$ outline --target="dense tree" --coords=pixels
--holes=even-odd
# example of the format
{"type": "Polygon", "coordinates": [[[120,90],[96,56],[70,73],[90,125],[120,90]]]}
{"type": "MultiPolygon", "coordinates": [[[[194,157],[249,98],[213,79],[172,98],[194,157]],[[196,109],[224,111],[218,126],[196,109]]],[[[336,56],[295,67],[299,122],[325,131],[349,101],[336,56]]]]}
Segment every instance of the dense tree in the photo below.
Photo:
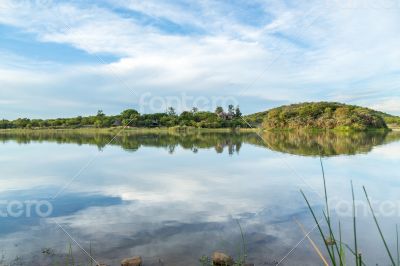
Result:
{"type": "Polygon", "coordinates": [[[175,116],[176,114],[175,109],[173,107],[169,107],[167,110],[167,114],[171,116],[175,116]]]}
{"type": "Polygon", "coordinates": [[[120,114],[121,119],[130,119],[136,116],[139,116],[140,115],[139,112],[133,109],[126,109],[128,110],[124,110],[121,114],[121,116],[120,114]]]}
{"type": "Polygon", "coordinates": [[[123,111],[120,116],[118,120],[118,117],[115,122],[117,122],[116,124],[122,123],[121,124],[124,126],[137,126],[140,118],[140,116],[139,112],[133,109],[128,109],[124,111],[123,111]]]}
{"type": "Polygon", "coordinates": [[[238,105],[235,109],[233,105],[227,107],[228,112],[226,114],[221,106],[216,108],[215,112],[201,111],[194,107],[191,111],[185,111],[178,115],[173,108],[170,108],[163,113],[141,114],[137,111],[133,109],[127,109],[118,115],[112,116],[105,115],[101,109],[95,115],[82,117],[49,119],[49,120],[21,118],[12,121],[4,120],[0,120],[0,129],[23,128],[72,128],[95,127],[99,128],[120,126],[143,127],[185,127],[208,128],[234,128],[241,127],[245,128],[258,126],[263,122],[264,128],[324,128],[328,129],[335,128],[362,130],[372,128],[386,128],[386,123],[400,125],[400,118],[383,113],[360,107],[335,103],[329,103],[323,102],[319,103],[307,103],[295,105],[284,106],[266,111],[243,117],[238,105]]]}
{"type": "Polygon", "coordinates": [[[233,105],[232,104],[228,106],[228,114],[230,117],[234,117],[235,113],[235,110],[233,105]]]}
{"type": "Polygon", "coordinates": [[[224,109],[220,106],[218,106],[215,111],[216,114],[220,114],[224,112],[224,109]]]}
{"type": "Polygon", "coordinates": [[[242,115],[242,111],[241,113],[240,109],[238,105],[235,110],[235,117],[240,118],[242,115]]]}

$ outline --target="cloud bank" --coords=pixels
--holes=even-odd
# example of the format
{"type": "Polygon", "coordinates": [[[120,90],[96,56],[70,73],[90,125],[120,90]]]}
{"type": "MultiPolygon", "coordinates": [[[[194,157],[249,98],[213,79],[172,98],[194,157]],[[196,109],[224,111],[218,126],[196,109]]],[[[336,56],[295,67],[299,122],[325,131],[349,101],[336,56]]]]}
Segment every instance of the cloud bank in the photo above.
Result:
{"type": "Polygon", "coordinates": [[[253,1],[246,3],[239,1],[200,1],[196,3],[181,0],[159,1],[109,1],[105,0],[93,2],[69,1],[18,1],[4,0],[0,5],[0,108],[3,118],[69,116],[95,113],[98,108],[108,113],[117,113],[128,107],[139,108],[140,97],[145,93],[163,97],[185,93],[195,97],[231,96],[236,98],[246,114],[284,103],[306,101],[329,100],[362,105],[400,115],[399,71],[400,67],[400,34],[400,3],[388,1],[379,4],[368,1],[290,1],[253,1]]]}

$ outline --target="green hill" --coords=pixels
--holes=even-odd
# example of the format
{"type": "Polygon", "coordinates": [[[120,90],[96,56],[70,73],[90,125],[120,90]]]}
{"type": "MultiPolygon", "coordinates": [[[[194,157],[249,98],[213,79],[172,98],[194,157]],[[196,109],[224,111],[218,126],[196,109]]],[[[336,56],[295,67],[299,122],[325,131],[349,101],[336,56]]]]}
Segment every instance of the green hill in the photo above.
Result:
{"type": "Polygon", "coordinates": [[[266,129],[326,129],[349,130],[388,129],[387,123],[392,119],[394,123],[398,118],[390,115],[367,108],[339,103],[333,102],[308,102],[304,103],[288,105],[270,109],[264,118],[261,126],[266,129]]]}
{"type": "Polygon", "coordinates": [[[251,126],[252,127],[259,127],[263,122],[265,117],[267,116],[268,112],[269,111],[265,111],[263,112],[258,112],[253,114],[247,115],[243,117],[245,121],[249,123],[251,126]]]}

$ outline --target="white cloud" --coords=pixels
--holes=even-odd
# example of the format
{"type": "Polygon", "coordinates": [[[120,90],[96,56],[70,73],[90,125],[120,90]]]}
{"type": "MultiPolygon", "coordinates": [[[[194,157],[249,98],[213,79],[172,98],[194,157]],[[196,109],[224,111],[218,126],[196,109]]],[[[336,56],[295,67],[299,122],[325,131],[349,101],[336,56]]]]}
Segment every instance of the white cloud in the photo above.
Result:
{"type": "Polygon", "coordinates": [[[400,97],[396,97],[394,98],[387,99],[380,101],[379,101],[371,107],[377,110],[394,114],[400,114],[400,97]]]}
{"type": "MultiPolygon", "coordinates": [[[[207,95],[229,91],[234,94],[281,101],[326,100],[342,99],[370,106],[379,106],[385,102],[386,109],[398,113],[394,102],[386,100],[393,91],[381,86],[388,83],[397,84],[398,77],[394,74],[400,67],[400,53],[397,48],[400,44],[400,36],[396,34],[400,16],[397,8],[343,8],[341,3],[316,3],[300,6],[288,6],[279,1],[257,2],[263,15],[253,14],[244,6],[208,1],[185,6],[172,1],[163,2],[153,1],[112,1],[109,5],[136,12],[154,22],[143,23],[140,19],[123,15],[111,9],[94,5],[80,5],[76,2],[66,3],[54,3],[48,7],[30,5],[20,6],[9,4],[0,9],[0,23],[14,26],[35,35],[39,41],[66,44],[100,57],[98,65],[45,66],[43,72],[33,68],[21,71],[23,63],[12,65],[12,74],[1,75],[0,84],[4,87],[10,87],[29,92],[34,87],[54,87],[50,96],[43,92],[42,97],[51,97],[61,91],[64,96],[66,88],[74,87],[95,92],[101,100],[96,103],[102,106],[109,98],[110,90],[114,90],[116,103],[133,91],[139,93],[150,90],[155,94],[175,93],[179,91],[200,91],[207,95]],[[155,23],[165,21],[178,25],[187,31],[194,30],[193,34],[169,32],[155,23]],[[121,59],[111,63],[102,62],[102,53],[117,55],[121,59]],[[246,22],[258,16],[260,21],[253,24],[246,22]],[[27,79],[19,80],[17,75],[23,75],[27,79]],[[379,98],[367,96],[379,94],[379,98]],[[245,19],[239,17],[247,12],[245,19]]],[[[3,73],[10,73],[10,66],[2,66],[3,73]]],[[[73,101],[75,97],[70,95],[68,100],[73,101]]]]}

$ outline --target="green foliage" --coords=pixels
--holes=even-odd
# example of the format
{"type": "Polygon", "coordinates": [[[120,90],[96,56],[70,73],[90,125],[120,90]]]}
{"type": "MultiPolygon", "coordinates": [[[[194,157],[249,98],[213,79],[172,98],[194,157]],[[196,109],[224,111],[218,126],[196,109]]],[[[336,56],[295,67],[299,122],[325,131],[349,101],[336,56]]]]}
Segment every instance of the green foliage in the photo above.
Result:
{"type": "Polygon", "coordinates": [[[82,128],[108,128],[121,126],[130,127],[150,128],[155,127],[182,127],[209,128],[255,128],[261,125],[267,129],[332,129],[344,131],[354,130],[359,131],[371,129],[387,129],[387,123],[392,127],[400,127],[400,117],[394,116],[366,108],[356,106],[337,103],[322,102],[306,103],[283,106],[266,111],[244,116],[243,117],[239,106],[228,105],[226,113],[223,107],[217,107],[215,112],[201,111],[194,107],[189,111],[185,111],[178,115],[174,108],[170,107],[164,113],[142,114],[133,109],[124,110],[120,115],[108,116],[100,109],[96,115],[83,117],[48,119],[49,120],[21,118],[12,121],[4,120],[0,120],[0,129],[27,129],[46,128],[59,129],[82,128]]]}
{"type": "Polygon", "coordinates": [[[232,116],[236,115],[235,114],[235,110],[233,105],[229,105],[228,108],[228,114],[232,116]]]}
{"type": "Polygon", "coordinates": [[[349,130],[361,131],[371,129],[387,129],[386,123],[381,113],[367,108],[357,106],[331,102],[314,102],[310,103],[305,103],[283,106],[269,110],[263,122],[263,127],[267,129],[332,129],[348,131],[349,130]]]}
{"type": "Polygon", "coordinates": [[[110,116],[105,115],[103,111],[99,110],[95,116],[90,116],[84,117],[80,116],[73,118],[63,118],[43,120],[37,119],[20,118],[13,121],[4,120],[0,120],[0,129],[24,129],[47,128],[58,129],[81,128],[107,128],[120,126],[129,127],[140,127],[144,128],[159,127],[169,127],[186,126],[200,128],[234,128],[239,127],[246,128],[250,127],[241,118],[241,112],[239,107],[234,108],[231,104],[228,108],[230,116],[221,116],[218,114],[225,114],[222,107],[216,108],[222,112],[220,113],[201,111],[194,107],[191,111],[183,111],[180,115],[176,114],[175,109],[171,107],[167,109],[165,113],[141,114],[133,109],[124,110],[120,115],[110,116]]]}
{"type": "Polygon", "coordinates": [[[137,124],[138,121],[140,116],[139,112],[133,109],[130,109],[123,111],[120,116],[121,122],[123,126],[128,126],[131,124],[137,124]]]}
{"type": "Polygon", "coordinates": [[[241,113],[240,109],[238,105],[235,110],[235,117],[241,117],[242,115],[242,111],[241,113]]]}
{"type": "Polygon", "coordinates": [[[393,116],[385,114],[382,116],[387,124],[393,125],[397,127],[400,127],[400,117],[393,116]]]}
{"type": "Polygon", "coordinates": [[[216,114],[219,114],[224,112],[224,109],[222,107],[218,106],[215,111],[216,114]]]}
{"type": "Polygon", "coordinates": [[[265,112],[260,112],[245,116],[242,118],[253,127],[258,127],[261,125],[268,113],[268,111],[263,111],[265,112]]]}
{"type": "Polygon", "coordinates": [[[167,110],[167,114],[171,116],[175,116],[176,114],[175,109],[173,107],[169,107],[167,110]]]}

